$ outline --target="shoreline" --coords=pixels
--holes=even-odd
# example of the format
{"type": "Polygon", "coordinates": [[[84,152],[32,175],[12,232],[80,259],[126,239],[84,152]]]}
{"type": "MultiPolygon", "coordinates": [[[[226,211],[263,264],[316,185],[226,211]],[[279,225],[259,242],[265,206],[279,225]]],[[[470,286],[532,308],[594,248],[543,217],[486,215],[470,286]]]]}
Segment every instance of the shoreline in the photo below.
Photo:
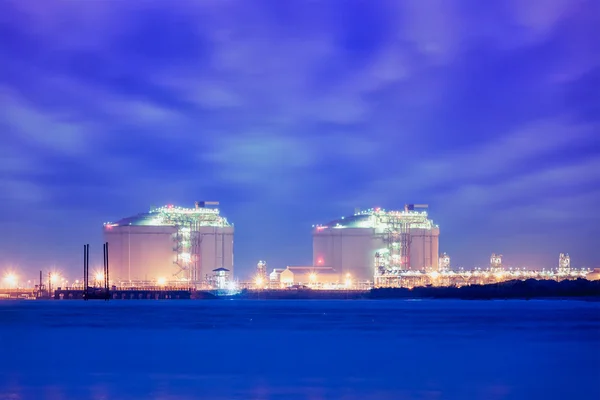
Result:
{"type": "MultiPolygon", "coordinates": [[[[143,289],[110,291],[107,299],[106,293],[90,298],[90,300],[417,300],[421,299],[438,300],[448,299],[459,300],[573,300],[600,302],[600,280],[592,281],[583,279],[559,281],[530,279],[525,281],[517,280],[492,284],[455,287],[435,287],[431,286],[408,288],[378,288],[367,290],[324,290],[302,289],[273,289],[259,290],[245,289],[238,293],[229,295],[193,290],[155,290],[143,289]]],[[[52,300],[83,300],[83,290],[55,290],[52,300]]],[[[37,298],[11,297],[0,300],[34,300],[37,298]]],[[[49,299],[47,296],[36,299],[49,299]]]]}

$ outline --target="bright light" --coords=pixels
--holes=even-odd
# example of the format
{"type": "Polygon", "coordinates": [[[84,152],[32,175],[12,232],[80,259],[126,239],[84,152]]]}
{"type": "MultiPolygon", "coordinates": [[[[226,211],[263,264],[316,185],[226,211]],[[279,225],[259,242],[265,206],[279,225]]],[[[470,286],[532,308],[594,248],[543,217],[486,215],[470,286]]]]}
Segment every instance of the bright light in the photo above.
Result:
{"type": "Polygon", "coordinates": [[[227,286],[229,290],[232,290],[230,291],[236,290],[236,283],[234,282],[229,282],[227,286]]]}
{"type": "Polygon", "coordinates": [[[348,287],[352,286],[352,282],[351,279],[346,279],[345,284],[346,287],[348,287]]]}
{"type": "Polygon", "coordinates": [[[17,285],[17,276],[13,273],[7,273],[4,278],[4,281],[8,287],[13,287],[17,285]]]}
{"type": "Polygon", "coordinates": [[[257,276],[255,279],[255,283],[257,287],[261,287],[263,285],[264,281],[262,277],[261,276],[257,276]]]}
{"type": "Polygon", "coordinates": [[[103,281],[104,279],[104,273],[100,272],[97,272],[95,275],[96,282],[97,281],[103,281]]]}
{"type": "Polygon", "coordinates": [[[347,272],[346,277],[348,280],[351,276],[351,274],[349,273],[348,274],[347,272]]]}
{"type": "Polygon", "coordinates": [[[51,273],[50,277],[50,281],[53,283],[57,282],[60,278],[60,275],[57,273],[51,273]]]}
{"type": "Polygon", "coordinates": [[[157,284],[160,286],[165,286],[167,281],[166,282],[166,278],[162,277],[161,277],[157,279],[157,284]]]}
{"type": "Polygon", "coordinates": [[[436,271],[434,271],[429,274],[432,279],[436,279],[441,275],[436,271]]]}
{"type": "Polygon", "coordinates": [[[317,275],[315,273],[311,273],[309,276],[310,281],[314,283],[317,279],[317,275]]]}

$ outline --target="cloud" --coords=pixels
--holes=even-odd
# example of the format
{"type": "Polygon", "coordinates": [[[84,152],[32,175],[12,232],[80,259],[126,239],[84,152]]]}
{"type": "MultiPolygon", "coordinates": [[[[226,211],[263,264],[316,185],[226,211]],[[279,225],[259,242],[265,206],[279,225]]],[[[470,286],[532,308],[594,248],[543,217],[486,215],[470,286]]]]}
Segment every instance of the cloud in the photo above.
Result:
{"type": "MultiPolygon", "coordinates": [[[[379,205],[394,208],[413,201],[432,203],[431,213],[442,223],[451,250],[460,248],[473,259],[477,249],[459,247],[493,227],[499,238],[510,234],[509,220],[529,225],[574,222],[585,231],[594,230],[597,176],[598,126],[596,85],[599,76],[600,48],[594,37],[596,1],[494,2],[463,2],[381,1],[375,6],[367,2],[287,1],[178,1],[167,7],[158,3],[47,1],[43,7],[20,1],[4,1],[0,6],[0,127],[4,146],[0,150],[0,183],[6,205],[0,218],[17,214],[22,204],[38,205],[48,220],[72,212],[91,220],[102,221],[146,209],[149,205],[167,202],[189,204],[202,194],[249,213],[233,213],[244,225],[256,223],[249,217],[260,212],[265,197],[278,210],[259,217],[275,228],[283,218],[295,227],[352,211],[355,206],[379,205]],[[474,227],[467,232],[460,224],[468,219],[474,227]]],[[[300,247],[272,254],[274,264],[305,260],[310,248],[300,247]]],[[[292,243],[308,243],[305,230],[278,236],[272,248],[289,249],[292,243]]],[[[99,234],[96,226],[81,228],[66,224],[63,240],[74,240],[68,233],[77,230],[79,236],[99,234]]],[[[239,262],[254,265],[253,248],[240,245],[239,262]]],[[[592,244],[578,248],[588,262],[595,258],[592,244]]],[[[540,235],[553,244],[560,235],[546,228],[540,235]]],[[[236,244],[249,241],[242,228],[236,244]]],[[[34,217],[23,216],[25,226],[34,217]]],[[[527,252],[513,244],[514,252],[527,252]]]]}
{"type": "Polygon", "coordinates": [[[83,127],[79,126],[77,122],[72,120],[70,116],[65,114],[54,114],[41,112],[32,108],[21,100],[7,94],[0,96],[0,101],[3,105],[0,111],[0,119],[5,128],[7,134],[22,141],[27,145],[40,146],[51,150],[70,154],[84,152],[86,145],[86,134],[83,127]]]}

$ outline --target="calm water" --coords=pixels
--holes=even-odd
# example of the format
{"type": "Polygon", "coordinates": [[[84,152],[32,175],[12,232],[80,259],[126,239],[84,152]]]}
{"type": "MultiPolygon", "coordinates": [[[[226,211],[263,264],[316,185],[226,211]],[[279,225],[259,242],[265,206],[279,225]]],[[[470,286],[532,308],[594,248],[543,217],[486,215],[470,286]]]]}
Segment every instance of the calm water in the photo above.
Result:
{"type": "Polygon", "coordinates": [[[0,302],[0,399],[286,399],[484,399],[600,399],[600,303],[573,301],[433,301],[179,301],[52,301],[0,302]]]}

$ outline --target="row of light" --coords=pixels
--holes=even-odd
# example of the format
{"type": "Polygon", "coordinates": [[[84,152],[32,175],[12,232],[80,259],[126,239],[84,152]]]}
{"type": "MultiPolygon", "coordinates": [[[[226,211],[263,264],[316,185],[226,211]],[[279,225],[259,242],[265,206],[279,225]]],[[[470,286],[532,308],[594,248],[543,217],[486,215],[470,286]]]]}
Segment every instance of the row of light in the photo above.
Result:
{"type": "MultiPolygon", "coordinates": [[[[19,277],[14,271],[9,271],[4,274],[0,280],[0,288],[5,289],[15,289],[22,288],[24,287],[19,285],[19,277]]],[[[69,282],[57,272],[52,272],[49,277],[49,283],[53,285],[62,283],[66,288],[69,282]]],[[[172,282],[163,277],[157,277],[154,281],[157,286],[166,286],[172,282]]],[[[97,284],[104,281],[105,277],[103,272],[99,271],[94,273],[94,278],[97,284]]],[[[233,290],[238,286],[234,282],[230,282],[227,286],[228,289],[233,290]]],[[[81,281],[78,280],[74,281],[75,287],[82,285],[81,281]]],[[[32,280],[27,281],[29,287],[32,283],[32,280]]],[[[182,279],[178,282],[187,281],[189,280],[182,279]]]]}
{"type": "MultiPolygon", "coordinates": [[[[1,281],[0,287],[10,289],[14,289],[19,288],[19,277],[15,272],[9,271],[4,274],[1,281]]],[[[59,283],[68,284],[68,281],[64,278],[58,273],[50,273],[50,283],[55,284],[59,283]]],[[[164,286],[168,283],[167,279],[163,277],[160,277],[156,279],[157,286],[164,286]]],[[[95,280],[98,282],[102,282],[104,279],[104,273],[100,272],[96,272],[94,275],[95,280]]],[[[81,282],[77,279],[74,283],[78,286],[81,282]]],[[[27,282],[31,285],[31,279],[27,282]]]]}
{"type": "Polygon", "coordinates": [[[543,276],[552,277],[556,276],[560,277],[562,276],[581,277],[586,275],[592,270],[588,269],[578,269],[580,270],[558,271],[512,270],[501,270],[497,271],[489,270],[458,271],[458,272],[449,270],[424,272],[422,271],[399,271],[392,275],[409,277],[410,276],[426,276],[430,278],[435,279],[446,277],[489,277],[493,276],[498,279],[501,279],[511,277],[534,277],[543,276]]]}
{"type": "MultiPolygon", "coordinates": [[[[19,277],[15,272],[9,271],[4,274],[2,278],[0,287],[5,288],[11,289],[15,288],[19,288],[19,277]]],[[[53,285],[59,282],[64,283],[69,282],[65,278],[61,278],[60,274],[56,273],[50,273],[50,281],[53,285]]],[[[28,284],[31,284],[31,280],[28,280],[28,284]]]]}
{"type": "MultiPolygon", "coordinates": [[[[267,283],[264,278],[264,277],[259,275],[255,277],[254,281],[256,288],[260,288],[264,287],[267,283]]],[[[309,279],[311,283],[312,284],[316,284],[318,280],[318,275],[314,272],[313,272],[309,274],[309,279]]],[[[351,274],[347,273],[345,277],[345,279],[344,283],[346,287],[351,287],[352,283],[351,274]]]]}

